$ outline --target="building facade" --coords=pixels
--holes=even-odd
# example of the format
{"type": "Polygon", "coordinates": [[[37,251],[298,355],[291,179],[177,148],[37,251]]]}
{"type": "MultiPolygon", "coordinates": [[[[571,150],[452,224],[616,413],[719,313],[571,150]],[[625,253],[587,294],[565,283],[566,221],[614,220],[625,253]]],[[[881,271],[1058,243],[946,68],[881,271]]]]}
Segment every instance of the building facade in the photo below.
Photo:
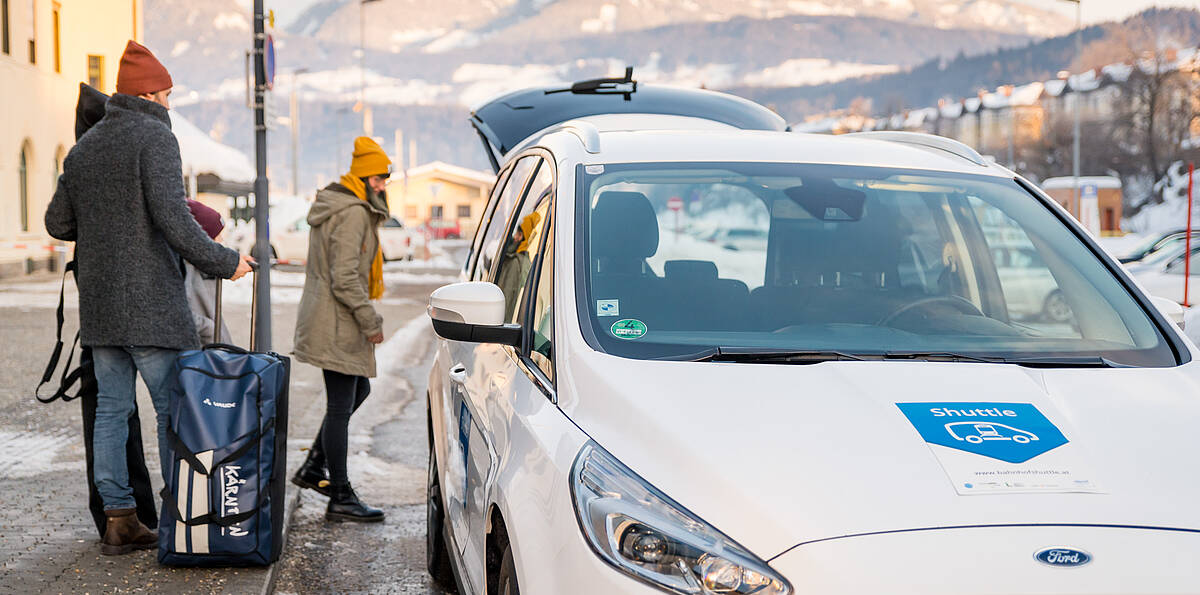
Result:
{"type": "Polygon", "coordinates": [[[54,247],[60,243],[52,240],[44,230],[43,215],[56,186],[65,156],[74,143],[75,106],[80,82],[85,82],[108,94],[114,93],[119,62],[127,41],[143,39],[143,0],[0,0],[0,89],[5,90],[0,95],[0,278],[55,268],[57,259],[54,247]]]}
{"type": "Polygon", "coordinates": [[[410,169],[403,173],[398,172],[391,177],[387,189],[391,212],[409,228],[414,229],[431,221],[456,221],[460,228],[459,236],[468,238],[473,236],[487,202],[489,192],[496,179],[492,174],[439,162],[433,162],[410,169]]]}

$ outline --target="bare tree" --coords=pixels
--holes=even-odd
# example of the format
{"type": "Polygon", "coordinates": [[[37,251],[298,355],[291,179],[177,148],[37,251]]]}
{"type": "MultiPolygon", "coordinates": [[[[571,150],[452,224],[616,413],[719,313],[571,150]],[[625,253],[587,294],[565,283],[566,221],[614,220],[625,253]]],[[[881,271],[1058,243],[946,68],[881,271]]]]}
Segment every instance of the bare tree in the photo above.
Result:
{"type": "MultiPolygon", "coordinates": [[[[1140,35],[1127,37],[1130,69],[1127,77],[1120,85],[1120,97],[1113,107],[1111,138],[1115,148],[1123,157],[1114,167],[1124,177],[1144,176],[1152,184],[1166,175],[1170,166],[1182,156],[1184,141],[1192,136],[1192,128],[1200,119],[1197,93],[1200,89],[1197,77],[1200,65],[1194,56],[1182,61],[1177,47],[1150,31],[1143,31],[1140,35]]],[[[1149,198],[1153,203],[1162,202],[1162,196],[1157,191],[1149,198]]]]}

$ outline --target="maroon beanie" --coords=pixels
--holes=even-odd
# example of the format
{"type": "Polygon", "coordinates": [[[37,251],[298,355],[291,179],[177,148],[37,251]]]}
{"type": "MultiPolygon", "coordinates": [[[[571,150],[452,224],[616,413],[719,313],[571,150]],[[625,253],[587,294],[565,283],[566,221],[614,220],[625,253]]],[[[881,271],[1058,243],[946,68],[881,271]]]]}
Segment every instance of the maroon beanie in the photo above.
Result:
{"type": "Polygon", "coordinates": [[[147,48],[130,39],[121,59],[118,73],[116,91],[123,94],[135,96],[150,93],[156,93],[173,87],[173,82],[167,70],[147,48]]]}
{"type": "Polygon", "coordinates": [[[188,206],[193,216],[210,238],[215,239],[220,234],[224,227],[224,223],[220,214],[213,209],[195,200],[188,199],[188,206]]]}

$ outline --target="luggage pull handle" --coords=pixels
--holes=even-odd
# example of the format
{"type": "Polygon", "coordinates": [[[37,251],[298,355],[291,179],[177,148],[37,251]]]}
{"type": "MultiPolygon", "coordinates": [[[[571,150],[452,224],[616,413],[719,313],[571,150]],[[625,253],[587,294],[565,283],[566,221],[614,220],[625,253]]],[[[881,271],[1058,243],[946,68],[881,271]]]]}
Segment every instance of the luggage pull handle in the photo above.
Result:
{"type": "MultiPolygon", "coordinates": [[[[222,288],[224,279],[218,277],[216,281],[214,323],[212,343],[205,347],[217,347],[236,352],[247,353],[247,351],[222,342],[221,332],[222,310],[222,288]]],[[[259,266],[255,263],[251,263],[252,275],[252,291],[250,337],[250,353],[256,350],[257,304],[257,288],[259,280],[259,266]]]]}

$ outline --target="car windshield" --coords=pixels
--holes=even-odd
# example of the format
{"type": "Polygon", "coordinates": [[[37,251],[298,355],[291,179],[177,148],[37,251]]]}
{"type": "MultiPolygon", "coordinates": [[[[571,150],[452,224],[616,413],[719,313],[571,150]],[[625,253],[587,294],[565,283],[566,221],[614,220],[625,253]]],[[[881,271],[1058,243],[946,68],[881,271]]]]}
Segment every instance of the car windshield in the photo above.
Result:
{"type": "Polygon", "coordinates": [[[588,273],[580,279],[581,317],[594,347],[611,354],[635,358],[700,358],[715,351],[835,352],[849,357],[952,354],[1020,361],[1069,357],[1140,366],[1175,366],[1174,351],[1149,316],[1100,259],[1039,200],[1011,178],[852,166],[763,163],[646,163],[579,166],[578,178],[588,273]]]}

